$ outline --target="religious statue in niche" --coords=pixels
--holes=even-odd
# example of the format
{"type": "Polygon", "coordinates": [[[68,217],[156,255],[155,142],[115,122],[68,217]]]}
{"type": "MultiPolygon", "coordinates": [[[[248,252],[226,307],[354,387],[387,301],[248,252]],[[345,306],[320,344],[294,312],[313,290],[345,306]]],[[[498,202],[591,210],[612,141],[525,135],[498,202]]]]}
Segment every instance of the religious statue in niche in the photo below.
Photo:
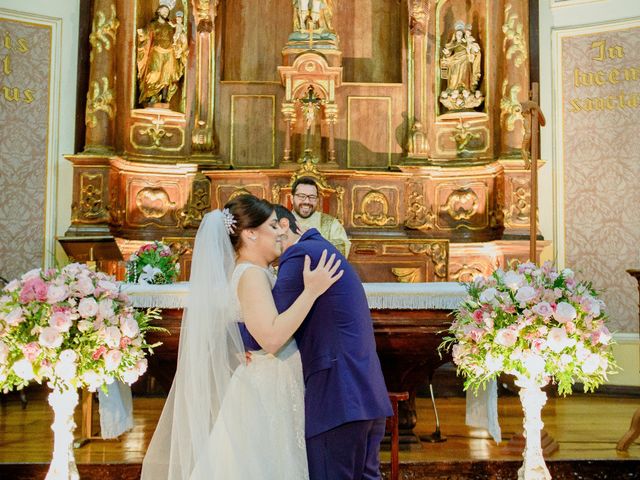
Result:
{"type": "Polygon", "coordinates": [[[185,71],[188,53],[188,41],[184,21],[184,15],[183,11],[177,11],[173,22],[170,18],[171,11],[175,5],[175,0],[163,0],[156,10],[153,20],[146,26],[137,30],[137,64],[139,87],[139,103],[144,105],[167,108],[171,99],[177,91],[185,71]]]}
{"type": "Polygon", "coordinates": [[[293,28],[294,32],[290,35],[290,40],[303,40],[309,38],[310,35],[314,38],[325,40],[336,40],[337,36],[333,26],[332,21],[334,6],[334,0],[293,0],[293,28]]]}
{"type": "Polygon", "coordinates": [[[447,87],[440,95],[440,101],[449,111],[457,111],[473,109],[481,105],[484,100],[483,95],[479,88],[481,73],[481,48],[472,33],[472,26],[461,21],[455,23],[455,30],[451,39],[442,50],[440,62],[441,78],[447,81],[447,87]]]}

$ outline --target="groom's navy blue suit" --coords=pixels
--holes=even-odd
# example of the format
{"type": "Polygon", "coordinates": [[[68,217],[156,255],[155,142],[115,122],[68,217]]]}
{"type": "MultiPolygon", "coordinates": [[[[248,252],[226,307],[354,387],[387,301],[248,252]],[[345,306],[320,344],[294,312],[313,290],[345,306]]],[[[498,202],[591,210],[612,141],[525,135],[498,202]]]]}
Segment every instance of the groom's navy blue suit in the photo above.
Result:
{"type": "Polygon", "coordinates": [[[324,249],[335,254],[342,262],[340,268],[344,270],[343,277],[319,298],[295,335],[301,355],[305,384],[305,408],[307,449],[311,480],[366,480],[379,478],[379,444],[384,432],[385,417],[393,415],[376,350],[372,321],[364,290],[358,275],[342,255],[314,228],[304,233],[297,243],[286,250],[279,260],[278,278],[273,293],[277,309],[282,312],[289,308],[304,289],[303,268],[305,255],[309,255],[314,269],[324,249]]]}

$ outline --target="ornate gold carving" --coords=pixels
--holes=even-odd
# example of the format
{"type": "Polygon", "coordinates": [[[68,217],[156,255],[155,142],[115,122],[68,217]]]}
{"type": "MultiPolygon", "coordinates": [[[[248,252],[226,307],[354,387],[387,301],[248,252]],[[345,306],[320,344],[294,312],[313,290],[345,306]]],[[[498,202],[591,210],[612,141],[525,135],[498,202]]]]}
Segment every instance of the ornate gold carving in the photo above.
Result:
{"type": "Polygon", "coordinates": [[[408,2],[409,10],[409,26],[411,34],[417,36],[421,36],[425,34],[427,30],[428,20],[428,14],[423,5],[423,0],[413,0],[408,2]]]}
{"type": "Polygon", "coordinates": [[[181,228],[193,228],[198,227],[205,213],[211,209],[211,182],[203,173],[197,173],[192,183],[190,196],[189,200],[184,209],[180,209],[177,213],[178,223],[181,228]]]}
{"type": "Polygon", "coordinates": [[[469,124],[463,121],[461,116],[459,122],[454,131],[454,134],[450,137],[456,144],[456,149],[458,154],[464,152],[471,141],[478,139],[482,136],[478,133],[472,133],[469,128],[469,124]]]}
{"type": "Polygon", "coordinates": [[[397,282],[404,283],[416,283],[420,281],[420,267],[396,267],[391,269],[392,273],[397,278],[397,282]]]}
{"type": "Polygon", "coordinates": [[[163,217],[171,208],[175,206],[175,203],[170,201],[170,199],[167,193],[163,188],[157,187],[147,187],[140,190],[136,195],[136,204],[138,208],[146,217],[155,219],[163,217]]]}
{"type": "Polygon", "coordinates": [[[116,9],[113,3],[110,10],[110,17],[108,20],[105,14],[101,11],[96,12],[93,20],[92,31],[89,37],[89,41],[92,47],[90,53],[90,62],[93,62],[94,56],[94,51],[101,53],[103,49],[110,50],[113,42],[115,46],[117,30],[119,26],[119,21],[116,17],[116,9]]]}
{"type": "Polygon", "coordinates": [[[502,87],[502,97],[500,102],[501,116],[501,123],[506,118],[505,126],[507,131],[513,131],[515,128],[515,123],[520,120],[522,129],[524,132],[524,120],[522,112],[522,106],[518,98],[521,88],[519,85],[512,85],[507,96],[508,79],[504,79],[502,87]]]}
{"type": "Polygon", "coordinates": [[[274,184],[271,188],[272,196],[272,203],[279,204],[280,202],[280,194],[282,189],[282,185],[278,184],[274,184]]]}
{"type": "Polygon", "coordinates": [[[505,5],[505,22],[502,27],[502,30],[505,35],[503,42],[503,49],[506,55],[506,57],[509,61],[513,56],[515,66],[520,67],[526,60],[528,56],[524,31],[523,23],[518,21],[518,15],[510,11],[514,7],[510,4],[505,5]],[[512,44],[507,48],[509,41],[512,44]]]}
{"type": "Polygon", "coordinates": [[[87,127],[94,128],[97,126],[97,121],[96,112],[101,111],[105,112],[109,119],[113,119],[116,109],[113,92],[109,85],[109,78],[103,77],[98,80],[91,82],[89,90],[87,94],[87,100],[85,120],[87,127]]]}
{"type": "Polygon", "coordinates": [[[434,272],[437,277],[444,279],[446,279],[448,274],[448,245],[447,241],[432,241],[428,243],[418,244],[409,244],[409,250],[415,254],[426,254],[430,256],[433,264],[434,264],[434,272]]]}
{"type": "Polygon", "coordinates": [[[439,209],[447,214],[456,221],[468,220],[477,213],[479,205],[478,197],[472,188],[461,187],[451,192],[446,201],[439,209]]]}
{"type": "Polygon", "coordinates": [[[405,222],[405,226],[412,229],[416,229],[429,230],[435,228],[435,215],[432,208],[428,209],[424,204],[424,196],[422,193],[422,187],[418,184],[413,184],[414,191],[409,194],[407,205],[407,217],[405,222]]]}
{"type": "Polygon", "coordinates": [[[227,201],[230,201],[240,196],[247,195],[251,195],[251,191],[250,193],[246,188],[240,187],[232,193],[229,197],[227,201]]]}
{"type": "Polygon", "coordinates": [[[450,274],[450,281],[463,282],[469,282],[473,281],[474,277],[485,274],[484,269],[479,265],[469,265],[465,263],[462,267],[455,272],[450,274]]]}
{"type": "Polygon", "coordinates": [[[72,205],[72,222],[80,222],[87,221],[94,222],[98,220],[105,220],[109,217],[102,198],[103,194],[103,174],[93,174],[84,172],[80,176],[80,188],[78,204],[72,205]]]}
{"type": "Polygon", "coordinates": [[[508,213],[508,222],[514,224],[528,224],[530,216],[530,191],[528,179],[520,178],[511,178],[510,181],[512,185],[512,203],[508,213]]]}
{"type": "Polygon", "coordinates": [[[146,129],[138,131],[141,135],[145,135],[150,137],[152,141],[154,147],[160,147],[161,144],[164,138],[170,138],[174,135],[163,128],[164,122],[159,116],[158,118],[152,121],[152,125],[148,126],[146,129]]]}
{"type": "MultiPolygon", "coordinates": [[[[211,16],[209,12],[210,8],[211,0],[195,0],[196,11],[197,31],[200,32],[211,32],[213,28],[213,24],[211,16]]],[[[214,0],[214,16],[218,4],[218,0],[214,0]]]]}
{"type": "Polygon", "coordinates": [[[355,219],[360,220],[367,225],[381,227],[396,223],[396,218],[388,215],[389,209],[389,203],[387,198],[382,192],[375,190],[371,190],[362,199],[359,210],[362,212],[355,215],[355,219]]]}

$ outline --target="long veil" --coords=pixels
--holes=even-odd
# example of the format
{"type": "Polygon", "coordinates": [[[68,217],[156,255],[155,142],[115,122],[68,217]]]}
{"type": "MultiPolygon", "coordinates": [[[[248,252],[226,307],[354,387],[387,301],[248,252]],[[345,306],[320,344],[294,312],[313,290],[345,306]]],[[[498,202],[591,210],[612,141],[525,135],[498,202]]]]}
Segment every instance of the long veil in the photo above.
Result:
{"type": "Polygon", "coordinates": [[[193,251],[189,294],[181,325],[177,370],[169,395],[143,462],[141,479],[146,480],[187,480],[203,452],[234,370],[244,361],[244,350],[237,322],[237,306],[236,293],[232,291],[230,282],[235,263],[235,254],[226,230],[222,212],[216,210],[205,215],[198,230],[193,251]]]}

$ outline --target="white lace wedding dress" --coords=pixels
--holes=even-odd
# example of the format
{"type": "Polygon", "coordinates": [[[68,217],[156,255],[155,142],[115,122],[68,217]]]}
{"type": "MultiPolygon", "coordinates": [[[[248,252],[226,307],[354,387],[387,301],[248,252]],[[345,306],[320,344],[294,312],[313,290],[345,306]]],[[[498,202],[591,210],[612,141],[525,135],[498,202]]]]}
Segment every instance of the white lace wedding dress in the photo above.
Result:
{"type": "MultiPolygon", "coordinates": [[[[234,373],[206,447],[198,460],[191,476],[191,480],[305,480],[309,478],[308,473],[304,429],[304,388],[300,355],[295,340],[291,339],[276,356],[267,353],[262,350],[252,352],[251,362],[236,369],[234,373]]],[[[275,280],[271,272],[251,264],[243,263],[235,268],[232,279],[234,293],[241,275],[249,268],[259,268],[265,271],[273,285],[275,280]]]]}

